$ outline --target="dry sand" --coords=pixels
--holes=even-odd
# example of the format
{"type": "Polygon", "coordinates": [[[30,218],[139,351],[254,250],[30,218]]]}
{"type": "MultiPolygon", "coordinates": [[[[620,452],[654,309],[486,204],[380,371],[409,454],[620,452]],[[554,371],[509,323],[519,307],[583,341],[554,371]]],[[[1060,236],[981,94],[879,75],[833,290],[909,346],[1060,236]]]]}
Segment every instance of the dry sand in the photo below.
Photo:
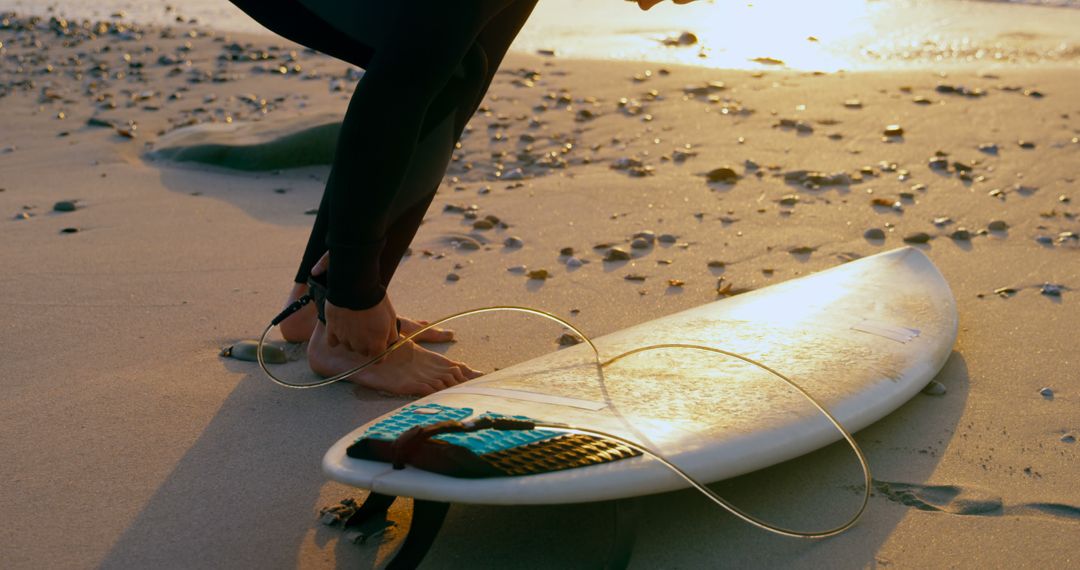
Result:
{"type": "MultiPolygon", "coordinates": [[[[848,73],[751,72],[566,60],[514,54],[507,59],[390,291],[400,313],[429,319],[479,305],[514,303],[552,310],[597,335],[714,300],[723,293],[754,289],[900,245],[917,231],[933,238],[921,245],[947,277],[958,300],[962,328],[953,356],[937,379],[948,392],[921,396],[859,434],[880,485],[861,524],[840,537],[813,543],[775,537],[742,524],[688,491],[650,497],[634,557],[635,568],[778,567],[1068,567],[1078,564],[1080,394],[1077,293],[1080,283],[1080,191],[1080,74],[1075,67],[848,73]],[[599,242],[623,244],[642,229],[675,236],[624,265],[604,267],[599,242]],[[808,188],[797,170],[848,174],[842,185],[808,188]],[[492,214],[509,227],[479,230],[455,206],[474,205],[479,219],[492,214]],[[735,184],[709,184],[703,174],[727,165],[740,177],[735,184]],[[553,275],[542,282],[506,270],[516,264],[553,275]],[[939,91],[939,84],[981,90],[981,97],[939,91]],[[947,152],[947,171],[928,166],[936,151],[947,152]],[[454,245],[466,233],[482,244],[476,251],[454,245]],[[563,246],[588,263],[568,269],[563,246]],[[724,82],[690,98],[683,87],[724,82]],[[871,227],[885,230],[884,241],[863,238],[871,227]],[[967,242],[948,237],[962,226],[973,235],[967,242]],[[902,126],[903,137],[882,138],[891,124],[902,126]],[[521,237],[523,247],[503,247],[507,236],[521,237]]],[[[226,145],[264,141],[341,116],[353,84],[343,64],[292,46],[264,52],[270,59],[230,61],[278,45],[273,39],[119,30],[85,42],[54,34],[44,20],[32,31],[0,28],[0,168],[2,349],[0,559],[5,568],[134,567],[368,567],[387,559],[404,534],[397,530],[375,545],[354,546],[315,521],[318,508],[358,492],[324,480],[318,465],[324,450],[344,432],[406,401],[339,386],[295,393],[273,386],[252,363],[218,357],[220,347],[255,335],[279,308],[307,236],[327,167],[244,172],[151,158],[150,151],[195,140],[173,127],[231,119],[233,125],[203,138],[226,145]],[[62,200],[76,200],[74,212],[51,211],[62,200]],[[112,121],[116,128],[88,126],[91,117],[112,121]]],[[[597,568],[606,547],[610,504],[539,507],[455,506],[424,567],[597,568]]],[[[857,501],[857,469],[844,447],[832,447],[716,487],[736,503],[779,522],[818,527],[841,520],[857,501]]],[[[551,325],[500,315],[460,324],[458,344],[437,348],[487,371],[553,350],[560,331],[551,325]]],[[[288,373],[305,378],[302,350],[294,348],[288,373]]],[[[408,513],[392,512],[404,528],[408,513]]]]}

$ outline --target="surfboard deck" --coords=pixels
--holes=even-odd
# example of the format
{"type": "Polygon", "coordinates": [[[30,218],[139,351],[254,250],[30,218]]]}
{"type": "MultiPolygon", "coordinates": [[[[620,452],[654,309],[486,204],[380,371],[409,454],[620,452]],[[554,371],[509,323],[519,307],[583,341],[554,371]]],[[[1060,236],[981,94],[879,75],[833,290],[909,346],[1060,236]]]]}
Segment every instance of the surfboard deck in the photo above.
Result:
{"type": "MultiPolygon", "coordinates": [[[[646,344],[685,343],[713,346],[752,357],[788,375],[822,402],[853,433],[888,414],[915,395],[944,365],[956,340],[958,321],[954,297],[944,279],[923,252],[907,247],[843,264],[831,269],[676,313],[594,339],[603,359],[646,344]]],[[[715,482],[779,463],[835,442],[842,436],[806,400],[772,375],[733,358],[687,349],[661,349],[630,356],[605,368],[603,378],[598,376],[591,349],[584,343],[524,362],[410,403],[470,409],[473,417],[490,412],[597,429],[639,442],[659,452],[703,482],[715,482]]],[[[389,463],[351,458],[345,450],[377,423],[398,413],[400,409],[364,424],[338,441],[324,456],[323,469],[331,479],[377,493],[432,501],[510,505],[589,502],[638,496],[686,488],[686,483],[650,457],[640,456],[584,467],[524,476],[464,479],[408,467],[395,471],[389,463]]]]}

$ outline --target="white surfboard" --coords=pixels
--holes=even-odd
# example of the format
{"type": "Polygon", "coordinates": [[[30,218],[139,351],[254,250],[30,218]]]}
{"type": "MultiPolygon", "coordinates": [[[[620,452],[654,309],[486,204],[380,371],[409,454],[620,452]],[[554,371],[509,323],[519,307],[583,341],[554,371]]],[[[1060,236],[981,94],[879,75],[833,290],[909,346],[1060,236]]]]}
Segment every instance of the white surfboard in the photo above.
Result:
{"type": "MultiPolygon", "coordinates": [[[[945,280],[925,255],[914,248],[902,248],[851,262],[819,273],[703,305],[594,339],[603,359],[646,344],[687,343],[718,347],[756,359],[786,374],[821,401],[852,433],[887,415],[920,391],[944,365],[956,340],[958,319],[954,299],[945,280]]],[[[662,349],[631,355],[605,368],[602,380],[598,375],[590,348],[584,343],[509,367],[416,401],[500,414],[526,416],[547,422],[597,429],[636,441],[658,451],[702,482],[715,482],[779,463],[840,440],[841,435],[804,399],[775,377],[736,359],[687,349],[662,349]]],[[[395,471],[388,463],[350,458],[345,452],[379,417],[342,438],[324,455],[323,470],[334,480],[382,494],[446,502],[512,505],[586,502],[638,496],[684,488],[686,483],[655,460],[644,456],[541,474],[474,479],[456,478],[411,467],[395,471]]]]}

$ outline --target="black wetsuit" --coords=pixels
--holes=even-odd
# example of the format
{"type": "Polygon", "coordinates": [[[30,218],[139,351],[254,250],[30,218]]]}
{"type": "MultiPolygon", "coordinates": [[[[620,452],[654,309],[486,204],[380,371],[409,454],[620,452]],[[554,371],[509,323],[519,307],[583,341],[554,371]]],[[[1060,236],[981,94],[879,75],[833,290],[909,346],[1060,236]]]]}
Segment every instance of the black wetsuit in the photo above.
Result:
{"type": "Polygon", "coordinates": [[[344,31],[295,0],[229,0],[261,24],[288,39],[365,69],[353,95],[341,128],[332,167],[315,223],[295,281],[305,283],[314,264],[329,250],[330,260],[328,300],[337,306],[352,309],[367,309],[379,303],[402,256],[411,242],[445,172],[456,142],[483,98],[506,51],[529,16],[537,0],[351,0],[349,13],[376,19],[383,36],[368,42],[344,31]]]}

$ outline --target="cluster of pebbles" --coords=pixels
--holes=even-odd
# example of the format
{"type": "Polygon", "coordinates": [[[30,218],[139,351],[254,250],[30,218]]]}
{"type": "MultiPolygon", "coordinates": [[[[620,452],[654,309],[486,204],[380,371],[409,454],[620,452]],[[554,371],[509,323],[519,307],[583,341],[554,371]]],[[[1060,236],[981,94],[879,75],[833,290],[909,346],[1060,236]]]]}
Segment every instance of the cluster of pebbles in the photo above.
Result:
{"type": "MultiPolygon", "coordinates": [[[[574,92],[563,84],[564,71],[549,58],[531,67],[504,67],[467,128],[452,158],[442,192],[475,194],[479,203],[494,192],[531,192],[536,179],[548,176],[571,177],[591,167],[625,174],[628,189],[668,173],[693,173],[699,188],[722,200],[742,192],[762,196],[753,209],[738,207],[740,214],[776,212],[783,218],[837,202],[865,203],[871,224],[856,229],[849,239],[874,247],[896,241],[926,248],[939,239],[967,245],[976,240],[1013,238],[1007,209],[999,219],[979,219],[956,212],[926,212],[925,198],[960,187],[1000,204],[1045,198],[1038,186],[1005,180],[995,169],[1004,156],[1060,147],[1062,142],[998,136],[963,149],[930,149],[924,162],[905,163],[889,158],[890,149],[914,144],[927,128],[916,121],[882,120],[865,132],[839,131],[844,121],[801,114],[807,106],[798,104],[795,116],[755,109],[750,103],[755,90],[742,88],[735,77],[686,83],[669,69],[646,70],[626,78],[620,94],[597,88],[595,94],[574,92]],[[718,120],[720,137],[772,129],[789,144],[835,144],[855,138],[874,141],[878,154],[871,161],[854,157],[844,169],[812,168],[812,153],[793,153],[756,160],[742,135],[724,161],[707,165],[703,158],[715,133],[682,134],[663,123],[666,114],[677,108],[680,113],[704,112],[718,120]]],[[[58,137],[111,129],[116,144],[154,140],[154,135],[197,124],[264,120],[282,111],[298,112],[327,100],[344,102],[364,73],[309,49],[239,40],[184,24],[173,28],[145,28],[116,19],[97,22],[0,15],[0,99],[27,96],[55,122],[58,137]],[[253,77],[281,78],[270,82],[248,82],[253,77]],[[252,93],[254,84],[275,88],[252,93]]],[[[669,288],[706,287],[721,296],[735,293],[731,275],[717,275],[729,266],[751,264],[748,260],[713,261],[679,275],[650,273],[638,262],[654,256],[657,267],[672,265],[674,253],[711,245],[687,238],[682,223],[668,219],[666,229],[643,224],[615,241],[561,246],[548,254],[549,267],[508,266],[509,272],[542,282],[593,263],[609,268],[627,264],[620,278],[638,284],[658,282],[669,288]]],[[[480,205],[455,201],[444,205],[442,214],[460,216],[463,232],[445,236],[447,251],[421,250],[423,257],[435,259],[488,251],[497,254],[531,250],[527,219],[514,224],[480,205]]],[[[934,83],[919,87],[901,86],[896,97],[926,107],[1018,95],[1038,101],[1053,95],[1016,85],[980,86],[934,83]]],[[[1062,193],[1029,240],[1035,248],[1078,248],[1071,196],[1062,193]]],[[[800,243],[761,247],[767,254],[775,248],[801,258],[848,254],[824,243],[800,243]]],[[[871,114],[881,106],[867,96],[835,100],[836,113],[871,114]]],[[[695,212],[692,224],[715,223],[719,232],[740,220],[729,206],[721,216],[695,212]]],[[[83,208],[76,199],[54,207],[55,215],[68,215],[83,208]]],[[[463,263],[455,263],[446,281],[463,280],[463,263]]],[[[753,270],[769,278],[777,270],[760,260],[753,270]]],[[[1059,296],[1069,287],[1047,284],[1042,294],[1059,296]]],[[[30,219],[35,213],[31,207],[16,213],[16,219],[30,219]]],[[[677,45],[692,45],[691,37],[672,38],[677,45]]]]}

